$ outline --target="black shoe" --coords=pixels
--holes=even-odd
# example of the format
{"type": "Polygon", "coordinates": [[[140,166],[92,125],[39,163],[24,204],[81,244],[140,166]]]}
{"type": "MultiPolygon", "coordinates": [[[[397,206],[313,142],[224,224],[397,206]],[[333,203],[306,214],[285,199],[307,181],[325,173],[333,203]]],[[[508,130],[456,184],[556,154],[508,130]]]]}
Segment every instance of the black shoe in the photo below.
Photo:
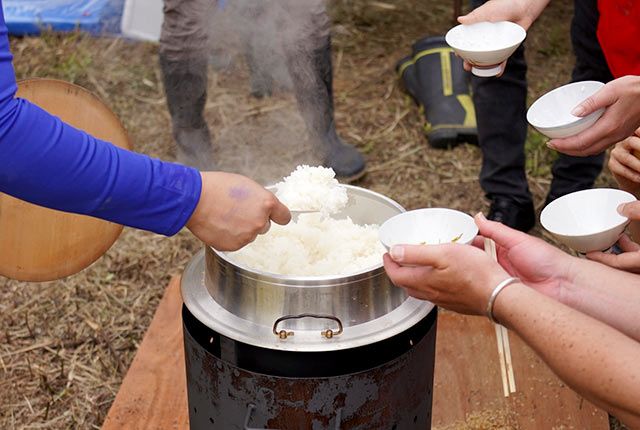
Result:
{"type": "Polygon", "coordinates": [[[511,199],[496,197],[492,201],[488,217],[488,219],[502,223],[512,228],[525,232],[529,231],[535,224],[535,215],[533,203],[529,202],[524,204],[520,204],[511,199]]]}
{"type": "Polygon", "coordinates": [[[344,141],[334,133],[330,133],[326,140],[322,145],[327,148],[324,161],[324,165],[333,169],[338,180],[343,183],[349,183],[360,179],[366,172],[366,164],[364,159],[358,149],[344,141]]]}
{"type": "Polygon", "coordinates": [[[334,171],[338,180],[344,183],[352,182],[362,177],[366,171],[366,164],[363,157],[356,147],[343,140],[338,136],[335,125],[332,82],[331,43],[330,36],[325,34],[319,28],[308,36],[309,40],[286,52],[289,71],[299,108],[310,135],[310,140],[313,144],[314,150],[323,161],[324,167],[331,167],[334,171]]]}
{"type": "Polygon", "coordinates": [[[172,122],[172,133],[177,145],[177,162],[203,170],[214,170],[213,155],[209,129],[203,114],[207,96],[207,60],[199,58],[176,61],[171,60],[161,55],[159,61],[161,68],[166,99],[172,122]]]}
{"type": "Polygon", "coordinates": [[[266,96],[271,96],[273,92],[274,80],[262,63],[265,61],[257,59],[257,54],[254,47],[247,47],[246,57],[249,73],[249,89],[251,96],[260,99],[266,96]]]}
{"type": "Polygon", "coordinates": [[[174,130],[174,135],[177,145],[176,161],[181,164],[193,167],[201,171],[212,171],[216,169],[210,135],[207,125],[194,129],[178,129],[174,130]]]}

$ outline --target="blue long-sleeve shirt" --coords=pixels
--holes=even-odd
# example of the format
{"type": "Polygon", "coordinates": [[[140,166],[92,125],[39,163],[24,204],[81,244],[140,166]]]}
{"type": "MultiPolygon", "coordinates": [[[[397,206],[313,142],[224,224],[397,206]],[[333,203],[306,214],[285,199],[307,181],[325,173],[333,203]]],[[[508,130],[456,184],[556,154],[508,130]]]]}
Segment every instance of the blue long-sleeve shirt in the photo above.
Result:
{"type": "Polygon", "coordinates": [[[8,33],[0,0],[0,191],[31,203],[63,211],[89,215],[129,226],[171,236],[182,228],[192,213],[200,197],[201,185],[200,173],[195,169],[177,164],[165,162],[140,154],[122,149],[108,142],[102,141],[69,125],[26,100],[15,97],[17,87],[9,45],[8,33]]]}

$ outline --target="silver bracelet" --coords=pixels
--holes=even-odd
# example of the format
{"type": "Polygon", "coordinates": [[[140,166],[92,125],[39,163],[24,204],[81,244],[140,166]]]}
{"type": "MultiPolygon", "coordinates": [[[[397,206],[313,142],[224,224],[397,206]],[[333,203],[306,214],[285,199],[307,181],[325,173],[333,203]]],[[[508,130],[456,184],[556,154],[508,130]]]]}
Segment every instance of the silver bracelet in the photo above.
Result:
{"type": "Polygon", "coordinates": [[[520,278],[516,277],[510,277],[501,282],[496,286],[491,295],[487,304],[486,310],[486,314],[489,320],[493,323],[497,323],[493,316],[493,308],[495,300],[499,293],[507,286],[511,284],[516,282],[520,282],[520,278]]]}

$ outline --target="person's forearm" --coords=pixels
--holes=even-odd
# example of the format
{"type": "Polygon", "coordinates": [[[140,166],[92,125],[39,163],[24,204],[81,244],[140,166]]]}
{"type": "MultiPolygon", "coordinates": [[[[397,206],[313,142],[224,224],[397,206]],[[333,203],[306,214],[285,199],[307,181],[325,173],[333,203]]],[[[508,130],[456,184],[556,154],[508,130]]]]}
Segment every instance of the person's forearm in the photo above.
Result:
{"type": "Polygon", "coordinates": [[[582,259],[574,258],[571,264],[570,272],[575,273],[573,278],[563,283],[559,293],[555,298],[566,305],[607,324],[640,342],[640,324],[638,324],[638,315],[640,315],[640,276],[635,274],[615,269],[600,263],[582,259]]]}
{"type": "Polygon", "coordinates": [[[605,409],[633,428],[640,427],[640,363],[640,344],[609,326],[537,292],[523,284],[513,284],[499,294],[494,305],[494,316],[502,324],[516,332],[525,342],[531,346],[558,376],[575,390],[593,403],[605,409]]]}
{"type": "Polygon", "coordinates": [[[145,155],[127,151],[93,137],[66,124],[26,101],[17,99],[12,102],[14,109],[6,109],[0,119],[0,157],[2,164],[0,171],[0,191],[26,201],[49,208],[93,216],[129,226],[167,235],[173,235],[182,228],[195,208],[200,194],[201,180],[197,170],[152,159],[145,155]]]}
{"type": "Polygon", "coordinates": [[[17,89],[3,16],[0,8],[0,191],[26,201],[53,209],[89,215],[126,225],[172,236],[182,228],[191,215],[200,197],[201,179],[197,170],[183,166],[152,159],[145,155],[124,150],[75,128],[24,99],[14,98],[17,89]]]}
{"type": "Polygon", "coordinates": [[[524,6],[528,19],[530,19],[532,24],[540,16],[543,11],[547,6],[551,0],[523,0],[525,5],[524,6]]]}

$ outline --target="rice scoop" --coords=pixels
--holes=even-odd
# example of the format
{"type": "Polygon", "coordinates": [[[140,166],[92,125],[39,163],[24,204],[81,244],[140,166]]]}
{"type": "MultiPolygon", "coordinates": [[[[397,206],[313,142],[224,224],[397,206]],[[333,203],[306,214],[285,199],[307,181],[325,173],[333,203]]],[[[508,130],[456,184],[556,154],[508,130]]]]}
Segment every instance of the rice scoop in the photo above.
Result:
{"type": "Polygon", "coordinates": [[[333,169],[321,167],[298,166],[294,172],[276,185],[276,196],[286,205],[297,210],[317,210],[317,213],[301,214],[297,220],[284,226],[273,224],[266,234],[258,236],[255,241],[237,251],[227,253],[228,257],[238,264],[257,270],[287,276],[338,276],[358,272],[381,263],[382,256],[386,251],[378,239],[378,224],[357,225],[348,217],[341,219],[334,219],[329,215],[337,213],[346,206],[348,199],[347,188],[340,185],[336,179],[333,169]]]}

